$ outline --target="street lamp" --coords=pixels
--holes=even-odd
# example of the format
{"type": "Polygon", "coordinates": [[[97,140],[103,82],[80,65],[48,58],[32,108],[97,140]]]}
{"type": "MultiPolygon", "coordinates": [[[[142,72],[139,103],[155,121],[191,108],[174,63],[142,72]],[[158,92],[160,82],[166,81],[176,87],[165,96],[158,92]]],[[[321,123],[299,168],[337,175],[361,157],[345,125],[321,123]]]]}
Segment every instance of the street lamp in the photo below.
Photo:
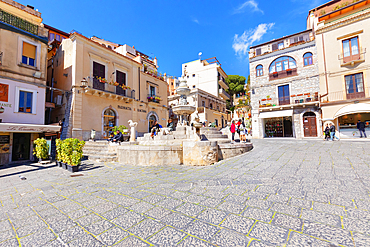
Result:
{"type": "Polygon", "coordinates": [[[84,77],[83,80],[82,79],[80,88],[85,92],[87,92],[88,82],[84,77]]]}

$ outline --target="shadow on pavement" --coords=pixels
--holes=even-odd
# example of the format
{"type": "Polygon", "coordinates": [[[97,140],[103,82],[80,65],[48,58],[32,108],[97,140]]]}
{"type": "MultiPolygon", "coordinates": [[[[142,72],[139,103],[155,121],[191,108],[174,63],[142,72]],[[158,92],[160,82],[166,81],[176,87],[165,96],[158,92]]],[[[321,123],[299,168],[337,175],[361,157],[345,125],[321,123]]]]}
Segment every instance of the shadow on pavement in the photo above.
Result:
{"type": "Polygon", "coordinates": [[[27,162],[25,163],[16,163],[0,166],[0,178],[10,176],[23,174],[35,171],[40,170],[51,168],[56,166],[56,164],[54,163],[47,164],[43,165],[38,163],[27,162]],[[5,170],[10,168],[19,168],[22,170],[20,171],[19,171],[2,175],[1,173],[4,173],[4,169],[5,170]]]}

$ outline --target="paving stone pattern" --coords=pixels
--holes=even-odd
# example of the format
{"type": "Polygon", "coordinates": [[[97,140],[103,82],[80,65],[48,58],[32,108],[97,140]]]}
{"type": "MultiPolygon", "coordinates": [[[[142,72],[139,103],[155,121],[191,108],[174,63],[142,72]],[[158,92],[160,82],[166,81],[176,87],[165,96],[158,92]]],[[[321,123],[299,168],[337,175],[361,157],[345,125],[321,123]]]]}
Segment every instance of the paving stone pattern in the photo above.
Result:
{"type": "Polygon", "coordinates": [[[184,166],[152,167],[123,166],[113,162],[104,164],[87,162],[87,168],[80,172],[83,176],[70,177],[71,173],[53,165],[25,164],[0,168],[0,246],[228,246],[246,246],[251,247],[274,246],[319,246],[332,247],[337,246],[370,247],[370,142],[325,142],[317,140],[254,140],[254,150],[241,156],[206,167],[188,167],[184,166]],[[28,180],[20,180],[19,175],[25,176],[28,180]]]}

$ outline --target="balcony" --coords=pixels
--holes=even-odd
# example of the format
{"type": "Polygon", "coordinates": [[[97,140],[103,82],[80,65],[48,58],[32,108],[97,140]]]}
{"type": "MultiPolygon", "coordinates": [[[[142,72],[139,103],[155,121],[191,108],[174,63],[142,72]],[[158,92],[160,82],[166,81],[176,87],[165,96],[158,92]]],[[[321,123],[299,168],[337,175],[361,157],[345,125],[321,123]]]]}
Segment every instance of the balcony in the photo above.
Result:
{"type": "Polygon", "coordinates": [[[364,91],[362,92],[356,92],[347,94],[346,91],[343,90],[334,92],[329,92],[329,94],[328,95],[321,98],[321,103],[328,103],[342,101],[350,101],[357,100],[370,97],[370,88],[364,88],[364,91]],[[368,92],[367,94],[364,92],[368,92]]]}
{"type": "Polygon", "coordinates": [[[275,98],[261,99],[259,102],[259,108],[272,108],[276,107],[276,108],[284,106],[298,106],[310,104],[315,104],[319,102],[318,92],[314,92],[316,93],[307,93],[294,95],[275,98]]]}
{"type": "Polygon", "coordinates": [[[135,99],[135,90],[132,90],[128,87],[124,85],[120,85],[116,82],[108,82],[107,80],[103,79],[100,80],[96,78],[94,78],[89,84],[88,88],[85,91],[93,95],[95,94],[99,94],[101,96],[106,96],[112,98],[124,98],[135,99]]]}
{"type": "Polygon", "coordinates": [[[0,21],[1,21],[8,24],[25,31],[35,35],[38,35],[38,26],[31,23],[23,19],[11,14],[4,11],[0,9],[0,21]]]}
{"type": "Polygon", "coordinates": [[[221,87],[219,90],[219,95],[225,100],[229,99],[230,97],[230,96],[226,91],[225,89],[221,87]]]}
{"type": "Polygon", "coordinates": [[[223,88],[228,89],[229,87],[226,83],[224,78],[220,79],[222,80],[219,79],[218,81],[219,85],[223,88]]]}
{"type": "Polygon", "coordinates": [[[338,60],[340,60],[340,64],[342,67],[345,66],[353,66],[357,63],[364,62],[365,60],[366,47],[365,49],[363,49],[361,47],[358,54],[344,57],[344,56],[343,52],[342,54],[338,56],[338,60]]]}
{"type": "Polygon", "coordinates": [[[160,103],[161,99],[162,100],[159,96],[151,94],[148,94],[147,98],[148,100],[148,102],[160,103]]]}
{"type": "Polygon", "coordinates": [[[269,80],[272,81],[270,80],[282,79],[287,77],[294,76],[298,75],[297,70],[297,68],[292,68],[294,69],[290,69],[278,72],[274,72],[269,74],[269,80]]]}
{"type": "Polygon", "coordinates": [[[158,71],[151,70],[147,70],[144,66],[144,73],[145,73],[152,76],[153,77],[154,77],[163,81],[165,81],[164,78],[164,76],[160,73],[156,72],[158,71]]]}

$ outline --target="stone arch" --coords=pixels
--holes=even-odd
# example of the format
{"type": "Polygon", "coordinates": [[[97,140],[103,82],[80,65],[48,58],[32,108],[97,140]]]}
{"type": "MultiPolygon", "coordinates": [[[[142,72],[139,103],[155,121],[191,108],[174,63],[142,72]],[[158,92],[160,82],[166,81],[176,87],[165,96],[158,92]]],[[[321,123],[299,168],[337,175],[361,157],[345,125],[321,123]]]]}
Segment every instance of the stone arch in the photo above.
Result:
{"type": "Polygon", "coordinates": [[[104,137],[104,114],[106,110],[110,109],[114,111],[115,115],[115,121],[114,125],[117,126],[118,124],[119,119],[119,115],[117,109],[116,109],[110,105],[111,106],[106,107],[102,110],[101,117],[102,121],[101,128],[102,134],[104,137]]]}
{"type": "Polygon", "coordinates": [[[308,115],[310,112],[315,114],[316,116],[316,127],[318,136],[320,136],[322,135],[321,124],[321,120],[319,112],[313,109],[306,109],[301,112],[299,117],[300,125],[300,132],[302,139],[304,136],[304,116],[307,112],[308,115]]]}
{"type": "Polygon", "coordinates": [[[155,117],[155,120],[159,122],[159,117],[157,113],[153,111],[150,111],[147,115],[146,119],[147,119],[148,128],[149,132],[150,130],[151,125],[150,127],[150,121],[151,121],[150,117],[153,116],[155,117]]]}

